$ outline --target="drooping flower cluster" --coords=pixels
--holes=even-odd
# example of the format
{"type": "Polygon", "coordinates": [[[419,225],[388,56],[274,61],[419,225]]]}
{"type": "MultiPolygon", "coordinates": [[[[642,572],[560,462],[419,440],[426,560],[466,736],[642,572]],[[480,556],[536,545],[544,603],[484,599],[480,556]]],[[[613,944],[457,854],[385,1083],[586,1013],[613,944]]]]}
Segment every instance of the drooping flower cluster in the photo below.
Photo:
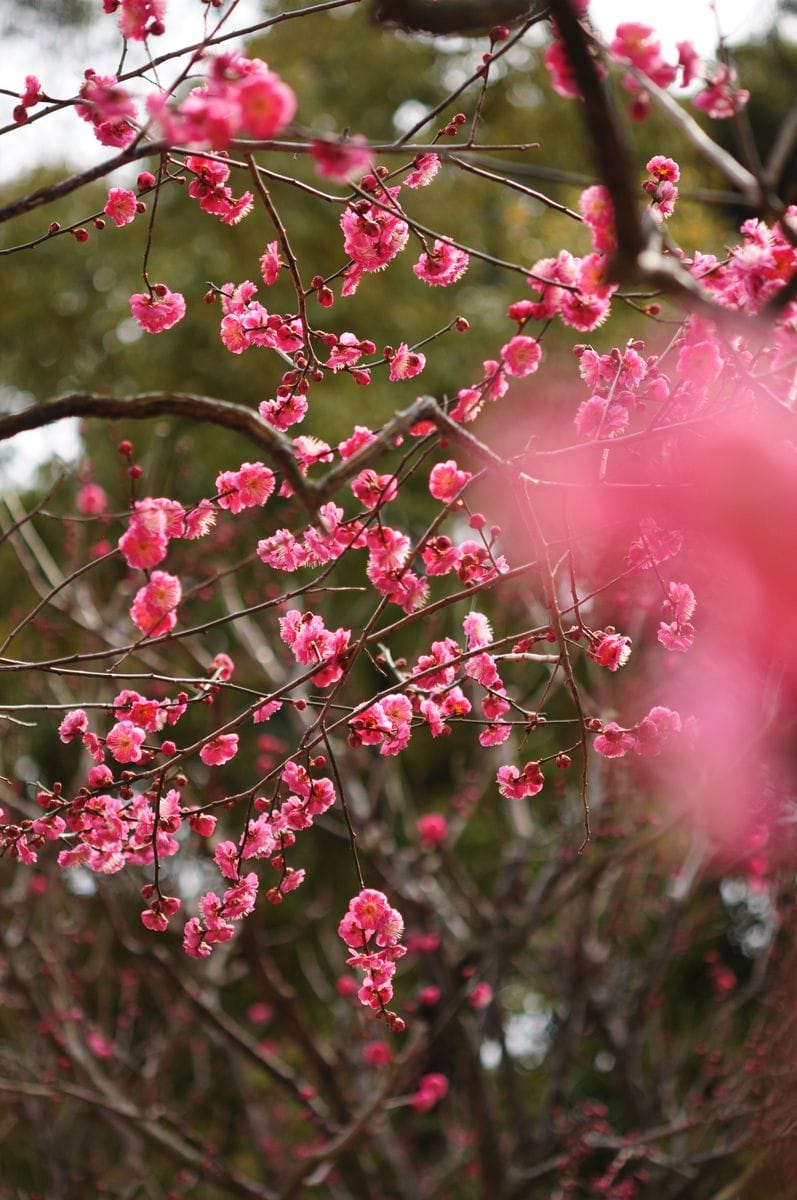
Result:
{"type": "Polygon", "coordinates": [[[687,651],[694,641],[695,631],[691,622],[696,606],[696,599],[690,586],[685,583],[670,581],[666,598],[662,607],[662,615],[665,619],[661,621],[657,635],[658,641],[669,651],[687,651]]]}
{"type": "MultiPolygon", "coordinates": [[[[239,843],[228,840],[220,841],[214,852],[214,862],[223,877],[231,881],[231,886],[220,896],[212,891],[203,895],[199,901],[200,916],[192,917],[185,925],[183,943],[186,953],[197,958],[207,957],[216,943],[229,940],[234,934],[233,922],[247,915],[253,910],[259,885],[257,873],[240,874],[243,860],[265,860],[280,874],[277,883],[266,891],[266,899],[273,904],[281,903],[285,895],[298,889],[304,880],[305,871],[287,866],[286,853],[295,843],[297,833],[311,828],[316,818],[324,814],[335,802],[335,788],[329,777],[312,775],[303,767],[290,760],[284,767],[281,777],[282,788],[289,793],[279,802],[256,798],[253,807],[259,815],[250,819],[239,843]]],[[[316,759],[315,766],[323,765],[323,759],[316,759]]]]}
{"type": "Polygon", "coordinates": [[[345,209],[340,219],[340,225],[344,235],[344,251],[353,262],[346,272],[343,295],[352,295],[357,289],[363,273],[380,271],[404,249],[409,237],[409,226],[403,218],[397,198],[401,187],[383,188],[374,181],[374,201],[360,200],[345,209]]]}
{"type": "Polygon", "coordinates": [[[186,531],[186,512],[179,502],[164,497],[158,498],[149,497],[135,503],[128,527],[118,542],[118,547],[129,567],[145,569],[155,566],[166,557],[170,539],[184,536],[186,531]]]}
{"type": "Polygon", "coordinates": [[[405,926],[400,913],[391,906],[383,893],[374,889],[364,889],[349,902],[348,911],[339,924],[338,934],[352,952],[346,963],[365,972],[363,983],[358,993],[359,1001],[387,1020],[389,1027],[396,1029],[403,1028],[403,1022],[386,1008],[393,996],[393,981],[397,960],[407,952],[400,940],[405,926]]]}
{"type": "Polygon", "coordinates": [[[680,177],[680,168],[674,160],[661,155],[656,155],[647,162],[646,169],[651,177],[643,183],[643,189],[650,198],[649,212],[658,223],[672,215],[678,195],[677,183],[680,177]]]}
{"type": "Polygon", "coordinates": [[[231,168],[217,158],[212,160],[199,155],[191,155],[186,160],[186,168],[194,174],[188,188],[188,195],[197,200],[202,211],[217,216],[224,224],[235,226],[251,212],[253,204],[253,194],[247,190],[238,199],[233,198],[232,190],[227,184],[231,168]]]}
{"type": "Polygon", "coordinates": [[[136,593],[130,612],[132,620],[145,636],[162,636],[174,628],[177,622],[177,611],[182,595],[182,588],[179,578],[164,571],[153,571],[149,582],[136,593]]]}

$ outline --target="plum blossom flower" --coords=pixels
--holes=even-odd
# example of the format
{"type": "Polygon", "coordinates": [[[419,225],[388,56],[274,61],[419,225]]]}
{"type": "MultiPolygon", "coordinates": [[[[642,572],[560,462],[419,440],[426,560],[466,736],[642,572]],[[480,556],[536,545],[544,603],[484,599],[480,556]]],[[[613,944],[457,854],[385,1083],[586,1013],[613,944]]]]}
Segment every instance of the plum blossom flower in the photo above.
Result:
{"type": "Polygon", "coordinates": [[[366,468],[357,475],[350,485],[352,493],[366,508],[373,508],[388,503],[396,498],[398,491],[397,479],[392,475],[380,475],[370,468],[366,468]]]}
{"type": "Polygon", "coordinates": [[[604,631],[600,632],[596,635],[588,655],[598,664],[605,667],[614,672],[626,663],[631,653],[631,640],[628,636],[617,634],[613,627],[609,627],[604,631]]]}
{"type": "Polygon", "coordinates": [[[277,241],[273,241],[268,244],[264,253],[260,256],[259,263],[263,280],[266,286],[271,286],[278,280],[281,269],[284,265],[279,252],[279,245],[277,241]]]}
{"type": "Polygon", "coordinates": [[[238,224],[253,208],[253,196],[251,192],[245,192],[237,199],[233,197],[231,188],[225,185],[231,170],[224,162],[217,159],[212,160],[200,155],[192,155],[187,158],[186,167],[195,174],[189,185],[188,193],[191,198],[198,200],[200,209],[219,218],[224,223],[231,226],[238,224]]]}
{"type": "Polygon", "coordinates": [[[426,813],[418,819],[416,828],[422,845],[428,848],[437,845],[446,839],[448,831],[448,823],[445,817],[439,813],[426,813]]]}
{"type": "Polygon", "coordinates": [[[524,335],[517,335],[502,347],[501,354],[503,367],[509,375],[516,377],[523,377],[533,373],[538,369],[542,354],[539,342],[534,338],[524,335]]]}
{"type": "Polygon", "coordinates": [[[635,739],[631,732],[622,728],[615,722],[607,722],[601,732],[595,739],[593,744],[595,751],[604,757],[612,758],[617,757],[622,757],[635,747],[635,739]]]}
{"type": "Polygon", "coordinates": [[[179,502],[164,498],[149,498],[135,503],[128,528],[118,541],[118,547],[129,566],[145,569],[154,566],[166,556],[169,539],[183,535],[185,511],[179,502]]]}
{"type": "Polygon", "coordinates": [[[654,219],[659,222],[672,215],[678,195],[676,184],[680,177],[680,168],[674,160],[661,155],[656,155],[647,162],[646,169],[652,177],[643,184],[643,189],[650,198],[650,212],[654,219]]]}
{"type": "Polygon", "coordinates": [[[114,725],[107,735],[106,746],[111,755],[120,763],[137,762],[142,759],[143,753],[141,748],[146,736],[145,731],[128,720],[123,720],[114,725]]]}
{"type": "Polygon", "coordinates": [[[338,451],[342,459],[346,460],[351,457],[360,449],[374,441],[376,436],[367,426],[356,425],[348,438],[338,444],[338,451]]]}
{"type": "Polygon", "coordinates": [[[184,537],[188,540],[195,540],[206,535],[215,524],[216,520],[215,508],[209,499],[202,499],[186,514],[185,519],[184,537]]]}
{"type": "Polygon", "coordinates": [[[428,186],[438,173],[441,163],[440,157],[433,153],[426,153],[415,156],[414,169],[409,173],[404,181],[407,187],[414,189],[428,186]]]}
{"type": "Polygon", "coordinates": [[[547,48],[543,56],[544,65],[551,75],[551,85],[554,91],[565,98],[574,99],[581,99],[581,93],[572,70],[564,45],[559,39],[554,39],[547,48]]]}
{"type": "Polygon", "coordinates": [[[14,108],[12,116],[15,123],[19,125],[25,124],[28,120],[28,109],[34,107],[41,102],[43,96],[41,84],[37,76],[27,75],[25,79],[24,91],[19,94],[20,103],[14,108]]]}
{"type": "Polygon", "coordinates": [[[682,71],[681,86],[685,88],[699,75],[700,58],[693,44],[689,41],[675,43],[678,54],[678,64],[682,71]]]}
{"type": "Polygon", "coordinates": [[[632,543],[628,550],[627,565],[649,570],[654,564],[659,564],[679,553],[683,543],[683,534],[678,530],[664,530],[653,518],[647,517],[640,522],[640,538],[632,543]]]}
{"type": "Polygon", "coordinates": [[[76,505],[79,512],[85,515],[97,515],[106,511],[108,504],[107,495],[102,487],[93,482],[84,484],[78,493],[76,500],[76,505]]]}
{"type": "Polygon", "coordinates": [[[273,472],[261,462],[253,463],[244,462],[238,471],[226,471],[219,474],[216,479],[219,507],[226,509],[235,514],[246,508],[264,505],[275,489],[275,477],[273,472]]]}
{"type": "Polygon", "coordinates": [[[344,671],[339,658],[347,651],[351,631],[342,628],[332,631],[326,629],[323,619],[311,613],[293,609],[279,619],[281,639],[292,649],[296,661],[304,665],[318,664],[322,668],[311,678],[320,686],[328,686],[341,678],[344,671]]]}
{"type": "Polygon", "coordinates": [[[296,96],[292,89],[260,59],[248,59],[237,52],[225,52],[211,58],[208,76],[203,85],[192,90],[174,111],[169,108],[164,97],[155,95],[148,102],[150,114],[170,140],[192,145],[207,145],[216,150],[225,149],[233,138],[243,133],[253,138],[261,139],[273,137],[291,121],[296,111],[296,96]]]}
{"type": "Polygon", "coordinates": [[[203,763],[207,765],[222,765],[235,757],[238,751],[238,735],[234,733],[218,734],[200,749],[199,756],[203,763]]]}
{"type": "Polygon", "coordinates": [[[206,940],[206,932],[202,927],[198,917],[193,917],[185,925],[183,939],[183,949],[186,954],[195,958],[206,958],[212,953],[212,945],[206,940]]]}
{"type": "Polygon", "coordinates": [[[143,634],[156,636],[162,635],[174,628],[177,620],[176,610],[182,597],[182,588],[178,578],[166,572],[153,570],[149,583],[137,591],[131,609],[131,618],[143,634]]]}
{"type": "Polygon", "coordinates": [[[395,351],[387,355],[389,362],[389,377],[391,381],[410,379],[421,373],[425,366],[426,360],[425,356],[421,353],[410,351],[408,345],[402,342],[395,351]]]}
{"type": "Polygon", "coordinates": [[[657,641],[671,652],[685,652],[693,645],[695,634],[694,626],[688,622],[661,622],[657,632],[657,641]]]}
{"type": "Polygon", "coordinates": [[[149,699],[137,692],[129,689],[124,689],[114,698],[114,714],[118,721],[126,719],[148,732],[157,732],[161,730],[167,721],[167,709],[155,699],[149,699]]]}
{"type": "Polygon", "coordinates": [[[166,0],[119,0],[118,9],[118,17],[119,27],[123,37],[133,40],[144,41],[147,37],[161,35],[165,32],[163,20],[166,10],[166,0]]]}
{"type": "Polygon", "coordinates": [[[736,87],[737,79],[735,69],[725,64],[717,64],[706,81],[706,88],[691,101],[695,107],[716,119],[727,119],[739,112],[748,102],[750,95],[749,91],[736,87]]]}
{"type": "Polygon", "coordinates": [[[169,919],[181,909],[181,901],[178,897],[162,896],[153,898],[149,906],[141,912],[140,917],[143,925],[152,932],[165,932],[168,927],[169,919]]]}
{"type": "Polygon", "coordinates": [[[467,641],[469,651],[489,644],[493,638],[493,633],[489,621],[485,615],[476,611],[472,611],[466,615],[463,621],[463,628],[467,641]]]}
{"type": "Polygon", "coordinates": [[[544,786],[544,778],[539,762],[526,763],[522,771],[512,765],[506,765],[499,768],[497,774],[500,794],[509,799],[521,799],[538,794],[544,786]]]}
{"type": "Polygon", "coordinates": [[[458,281],[469,267],[469,256],[466,252],[436,238],[432,250],[423,253],[412,269],[416,276],[432,286],[448,286],[458,281]]]}
{"type": "Polygon", "coordinates": [[[671,736],[681,731],[682,723],[679,713],[665,706],[654,706],[633,730],[634,738],[634,752],[641,756],[657,756],[671,736]]]}
{"type": "Polygon", "coordinates": [[[135,193],[126,188],[113,188],[109,191],[106,203],[103,210],[105,214],[111,218],[117,227],[121,227],[133,221],[136,215],[138,202],[135,193]]]}
{"type": "Polygon", "coordinates": [[[472,473],[459,468],[454,459],[445,462],[436,464],[431,470],[429,478],[429,491],[433,497],[443,503],[448,504],[452,502],[457,494],[472,477],[472,473]]]}
{"type": "Polygon", "coordinates": [[[611,401],[599,395],[593,395],[579,406],[574,420],[577,432],[580,437],[592,439],[603,437],[609,438],[617,435],[625,429],[629,420],[629,410],[623,403],[611,401]]]}
{"type": "Polygon", "coordinates": [[[84,710],[80,709],[76,709],[68,712],[60,724],[58,729],[59,737],[62,742],[67,744],[88,730],[88,717],[84,710]]]}
{"type": "Polygon", "coordinates": [[[426,1112],[435,1107],[449,1092],[449,1083],[447,1077],[439,1073],[430,1073],[421,1077],[417,1090],[411,1098],[410,1103],[414,1110],[419,1113],[426,1112]]]}
{"type": "Polygon", "coordinates": [[[613,207],[608,189],[601,185],[594,185],[581,192],[579,206],[585,222],[590,228],[594,249],[602,253],[610,253],[616,248],[616,236],[613,207]]]}
{"type": "Polygon", "coordinates": [[[178,292],[172,292],[164,284],[153,285],[151,294],[143,293],[134,294],[129,298],[132,315],[142,329],[150,333],[159,333],[171,328],[185,316],[186,306],[184,297],[178,292]]]}

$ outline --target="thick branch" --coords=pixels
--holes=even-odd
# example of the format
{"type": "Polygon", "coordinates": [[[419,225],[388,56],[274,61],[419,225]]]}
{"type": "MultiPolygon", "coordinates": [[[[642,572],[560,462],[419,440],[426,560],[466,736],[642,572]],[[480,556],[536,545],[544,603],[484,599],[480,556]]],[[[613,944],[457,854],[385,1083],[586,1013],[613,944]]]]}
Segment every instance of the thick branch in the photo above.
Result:
{"type": "Polygon", "coordinates": [[[14,201],[0,209],[0,224],[43,206],[60,199],[131,162],[157,155],[168,148],[168,142],[144,142],[135,145],[113,157],[57,183],[47,185],[14,201]]]}
{"type": "Polygon", "coordinates": [[[242,434],[263,451],[279,466],[295,492],[300,496],[308,508],[313,509],[313,492],[297,466],[290,440],[281,433],[264,423],[254,411],[244,406],[216,398],[186,393],[140,393],[128,397],[77,392],[16,413],[0,416],[0,441],[6,440],[21,432],[44,427],[66,417],[89,417],[113,420],[145,420],[164,415],[214,424],[242,434]]]}
{"type": "Polygon", "coordinates": [[[538,15],[547,7],[546,0],[377,0],[373,9],[374,20],[378,23],[395,24],[408,31],[421,31],[439,35],[485,33],[497,24],[509,24],[538,15]]]}
{"type": "Polygon", "coordinates": [[[613,206],[618,243],[618,257],[634,265],[646,244],[638,207],[635,201],[636,190],[627,143],[590,49],[588,36],[569,0],[551,0],[551,9],[571,67],[583,99],[583,117],[590,137],[592,153],[598,170],[610,194],[613,206]]]}

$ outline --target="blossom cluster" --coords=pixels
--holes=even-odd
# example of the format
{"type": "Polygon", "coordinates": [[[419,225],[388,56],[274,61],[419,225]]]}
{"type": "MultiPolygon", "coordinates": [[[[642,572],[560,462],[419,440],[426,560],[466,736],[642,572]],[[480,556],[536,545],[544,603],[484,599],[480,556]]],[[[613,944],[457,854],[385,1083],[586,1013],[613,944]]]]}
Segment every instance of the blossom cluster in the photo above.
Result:
{"type": "MultiPolygon", "coordinates": [[[[311,828],[316,818],[324,814],[335,802],[335,788],[329,777],[313,775],[305,768],[289,760],[281,774],[282,789],[289,794],[271,804],[261,797],[255,799],[253,807],[259,815],[249,820],[239,843],[228,839],[217,843],[213,858],[219,872],[232,883],[220,896],[214,890],[204,894],[199,901],[200,914],[189,919],[184,930],[183,947],[191,957],[204,958],[209,956],[215,944],[229,940],[234,934],[234,922],[253,912],[260,881],[255,872],[241,873],[244,860],[266,860],[279,876],[278,880],[265,894],[271,904],[281,903],[284,896],[294,891],[302,884],[305,874],[304,869],[294,869],[287,864],[287,852],[294,846],[298,832],[311,828]]],[[[323,759],[316,759],[314,766],[323,766],[323,759]]]]}
{"type": "Polygon", "coordinates": [[[404,930],[404,923],[400,913],[391,906],[383,892],[368,888],[363,890],[349,902],[348,910],[338,926],[338,934],[351,952],[346,963],[363,971],[365,976],[357,997],[361,1003],[385,1019],[389,1027],[397,1030],[403,1027],[403,1021],[387,1008],[393,996],[393,980],[397,962],[407,951],[400,941],[404,930]]]}
{"type": "MultiPolygon", "coordinates": [[[[677,59],[674,63],[665,60],[660,40],[654,28],[640,22],[628,22],[618,25],[607,49],[609,59],[627,69],[622,77],[622,85],[633,97],[628,112],[633,120],[645,120],[651,109],[650,91],[645,87],[645,79],[660,88],[667,88],[677,82],[681,88],[687,88],[697,79],[704,87],[691,99],[694,106],[713,118],[722,119],[730,117],[744,107],[749,99],[749,92],[739,87],[735,70],[727,63],[707,63],[703,61],[692,43],[687,40],[677,43],[677,59]]],[[[581,93],[563,43],[556,38],[545,51],[544,60],[554,91],[567,98],[581,98],[581,93]]],[[[599,61],[596,66],[600,74],[606,75],[606,67],[599,61]]]]}

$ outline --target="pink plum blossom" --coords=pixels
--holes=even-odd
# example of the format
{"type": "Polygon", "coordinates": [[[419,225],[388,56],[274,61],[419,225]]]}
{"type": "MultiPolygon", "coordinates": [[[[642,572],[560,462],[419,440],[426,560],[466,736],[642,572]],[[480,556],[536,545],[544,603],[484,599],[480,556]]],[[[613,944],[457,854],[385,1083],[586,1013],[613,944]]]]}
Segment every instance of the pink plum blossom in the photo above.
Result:
{"type": "Polygon", "coordinates": [[[199,756],[206,765],[222,765],[235,757],[238,751],[238,735],[234,733],[218,734],[200,749],[199,756]]]}
{"type": "Polygon", "coordinates": [[[146,735],[144,730],[129,720],[121,720],[109,732],[106,739],[106,745],[108,750],[117,761],[123,763],[140,761],[143,756],[141,748],[145,740],[146,735]]]}
{"type": "Polygon", "coordinates": [[[172,292],[164,285],[155,285],[150,294],[144,293],[133,294],[130,298],[131,312],[136,321],[147,333],[159,333],[170,329],[185,316],[186,308],[184,297],[178,292],[172,292]]]}
{"type": "Polygon", "coordinates": [[[121,188],[113,188],[109,191],[107,200],[103,210],[105,214],[111,218],[117,227],[121,227],[133,221],[136,215],[138,202],[135,193],[127,189],[121,188]]]}

